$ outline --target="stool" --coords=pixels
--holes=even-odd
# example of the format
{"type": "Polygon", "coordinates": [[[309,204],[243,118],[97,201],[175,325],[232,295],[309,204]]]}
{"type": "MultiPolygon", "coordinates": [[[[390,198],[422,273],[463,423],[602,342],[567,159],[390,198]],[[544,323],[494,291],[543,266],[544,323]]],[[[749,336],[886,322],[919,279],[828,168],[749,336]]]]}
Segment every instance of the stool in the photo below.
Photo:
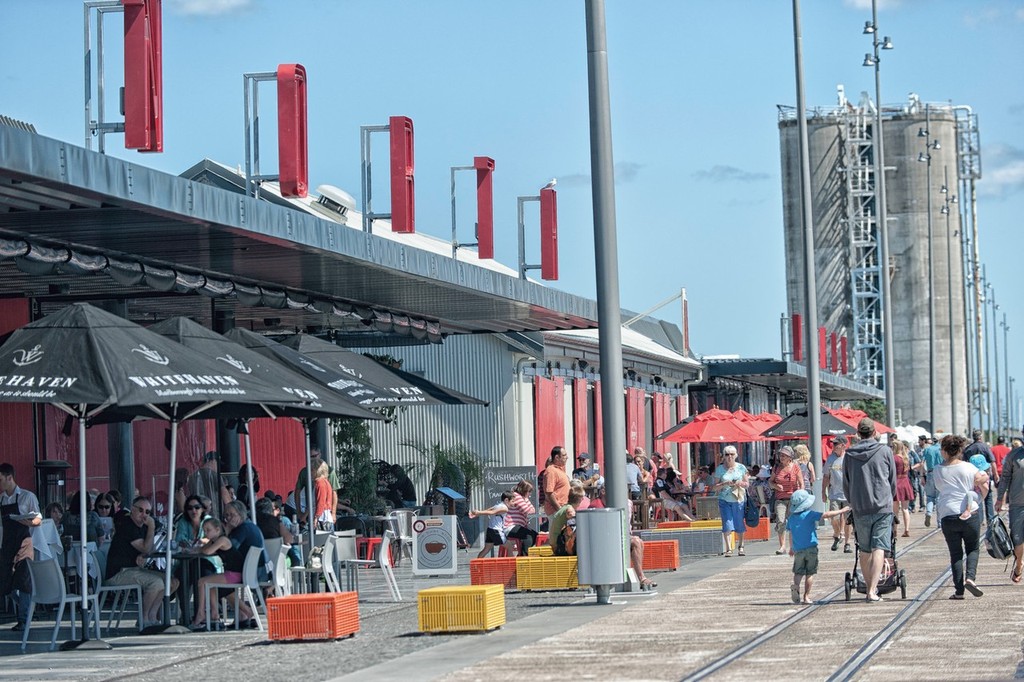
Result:
{"type": "Polygon", "coordinates": [[[381,544],[383,539],[379,537],[358,537],[356,540],[358,557],[365,560],[372,559],[374,553],[381,544]]]}
{"type": "Polygon", "coordinates": [[[518,556],[522,554],[522,550],[521,541],[517,538],[509,538],[505,544],[499,547],[497,556],[500,557],[518,556]],[[515,552],[515,555],[510,555],[507,548],[507,544],[512,544],[515,552]]]}

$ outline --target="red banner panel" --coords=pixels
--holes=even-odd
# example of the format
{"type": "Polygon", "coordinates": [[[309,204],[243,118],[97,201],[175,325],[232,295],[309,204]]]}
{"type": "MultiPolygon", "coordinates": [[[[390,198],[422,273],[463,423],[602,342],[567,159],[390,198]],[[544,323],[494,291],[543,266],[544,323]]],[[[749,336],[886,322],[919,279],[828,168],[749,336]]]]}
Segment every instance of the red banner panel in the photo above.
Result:
{"type": "MultiPolygon", "coordinates": [[[[676,450],[677,457],[676,464],[676,469],[682,476],[684,481],[690,483],[691,467],[690,459],[691,451],[689,444],[678,443],[676,450]]],[[[675,397],[675,415],[677,424],[689,415],[689,403],[688,396],[684,395],[675,397]]]]}
{"type": "Polygon", "coordinates": [[[122,0],[124,11],[124,69],[125,147],[143,152],[161,152],[163,148],[162,83],[162,39],[161,0],[122,0]]]}
{"type": "Polygon", "coordinates": [[[557,195],[555,190],[550,188],[540,190],[541,266],[541,275],[543,280],[558,280],[557,206],[557,195]]]}
{"type": "Polygon", "coordinates": [[[793,361],[798,363],[803,361],[803,332],[802,315],[795,313],[792,316],[792,337],[793,361]]]}
{"type": "Polygon", "coordinates": [[[831,360],[830,364],[831,370],[834,373],[838,372],[839,367],[838,346],[838,337],[836,332],[832,332],[830,335],[830,348],[831,360]]]}
{"type": "Polygon", "coordinates": [[[493,220],[493,173],[495,166],[494,160],[488,157],[479,156],[474,158],[474,166],[476,170],[477,188],[477,220],[476,235],[479,259],[494,259],[493,220]]]}
{"type": "Polygon", "coordinates": [[[601,381],[594,381],[594,403],[595,435],[594,450],[593,454],[595,463],[599,464],[603,470],[605,466],[603,428],[602,404],[601,381]]]}
{"type": "Polygon", "coordinates": [[[646,441],[645,404],[645,393],[642,389],[634,388],[626,388],[626,421],[627,441],[626,445],[629,452],[633,452],[634,448],[644,446],[646,441]]]}
{"type": "Polygon", "coordinates": [[[411,233],[415,232],[413,123],[410,118],[402,116],[393,116],[389,118],[391,169],[391,220],[393,233],[411,233]]]}
{"type": "Polygon", "coordinates": [[[841,374],[846,375],[848,374],[848,341],[847,336],[843,335],[840,340],[840,368],[841,374]]]}
{"type": "Polygon", "coordinates": [[[589,428],[589,406],[588,402],[589,396],[588,383],[586,379],[580,378],[575,378],[572,383],[573,397],[573,415],[575,456],[584,451],[590,453],[589,428]]]}
{"type": "MultiPolygon", "coordinates": [[[[670,395],[662,393],[652,393],[652,423],[653,435],[656,436],[668,429],[671,425],[670,420],[671,416],[670,411],[670,395]]],[[[662,453],[666,453],[668,449],[669,445],[666,441],[655,439],[653,445],[655,451],[662,453]]]]}
{"type": "Polygon", "coordinates": [[[306,197],[308,193],[308,144],[307,121],[307,85],[306,72],[302,64],[280,64],[277,70],[279,179],[282,197],[306,197]]]}
{"type": "Polygon", "coordinates": [[[562,376],[549,379],[538,376],[534,378],[534,419],[535,459],[538,471],[542,470],[553,446],[565,444],[564,403],[563,392],[564,388],[562,376]]]}
{"type": "Polygon", "coordinates": [[[819,363],[819,368],[823,370],[827,368],[827,335],[825,327],[818,327],[818,341],[819,363]]]}

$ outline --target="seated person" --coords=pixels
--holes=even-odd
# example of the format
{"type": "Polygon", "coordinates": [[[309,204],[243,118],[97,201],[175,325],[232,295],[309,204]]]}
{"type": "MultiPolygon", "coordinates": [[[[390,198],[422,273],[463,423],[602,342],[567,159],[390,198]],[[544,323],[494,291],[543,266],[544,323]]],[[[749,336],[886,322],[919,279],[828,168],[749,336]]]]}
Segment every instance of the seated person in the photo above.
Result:
{"type": "MultiPolygon", "coordinates": [[[[195,615],[189,627],[193,630],[206,629],[205,615],[207,594],[206,585],[213,583],[222,584],[238,584],[242,582],[242,572],[244,564],[244,558],[224,533],[224,527],[220,521],[209,517],[203,521],[203,535],[198,546],[192,549],[204,555],[218,558],[224,567],[224,572],[217,574],[212,574],[202,577],[199,581],[199,599],[195,615]]],[[[247,625],[252,616],[247,605],[243,603],[239,607],[240,626],[243,621],[247,625]]],[[[220,600],[215,598],[211,606],[211,612],[215,622],[219,620],[218,604],[220,600]]],[[[235,592],[231,591],[232,599],[235,592]]],[[[227,507],[224,513],[229,513],[227,507]]],[[[215,629],[212,622],[211,629],[215,629]]]]}
{"type": "Polygon", "coordinates": [[[504,528],[506,516],[509,510],[508,504],[512,498],[512,492],[502,492],[500,501],[486,510],[470,510],[468,516],[472,519],[478,516],[489,516],[483,547],[476,558],[485,558],[495,546],[505,545],[506,539],[504,528]]]}
{"type": "MultiPolygon", "coordinates": [[[[163,572],[144,568],[148,555],[153,551],[156,522],[152,515],[152,503],[148,497],[138,496],[133,501],[127,516],[118,516],[115,521],[115,531],[108,554],[106,574],[106,582],[111,585],[140,585],[143,593],[143,627],[158,623],[164,585],[163,572]]],[[[178,580],[172,577],[171,586],[172,593],[178,586],[178,580]]]]}
{"type": "MultiPolygon", "coordinates": [[[[287,555],[291,561],[292,565],[298,565],[299,556],[294,545],[294,536],[287,521],[281,514],[281,506],[272,499],[264,497],[256,501],[256,524],[265,540],[280,538],[284,545],[291,546],[287,555]]],[[[271,557],[271,560],[276,562],[277,557],[271,557]]]]}
{"type": "Polygon", "coordinates": [[[654,490],[667,512],[681,521],[694,521],[693,517],[688,506],[673,497],[672,491],[678,481],[675,471],[670,468],[663,468],[658,470],[658,477],[655,481],[654,490]]]}
{"type": "MultiPolygon", "coordinates": [[[[505,518],[505,526],[504,531],[507,539],[519,539],[522,556],[526,554],[529,547],[534,546],[538,533],[529,527],[529,518],[537,512],[530,499],[534,486],[530,481],[522,478],[511,492],[511,499],[507,502],[508,512],[505,518]]],[[[513,556],[512,542],[507,542],[506,547],[509,556],[513,556]]]]}
{"type": "MultiPolygon", "coordinates": [[[[173,538],[181,548],[185,549],[202,545],[201,540],[204,536],[203,531],[203,521],[211,517],[206,513],[201,498],[195,494],[187,497],[184,503],[184,511],[181,517],[175,522],[173,538]]],[[[222,572],[223,568],[216,556],[210,555],[205,561],[199,562],[200,576],[208,575],[222,572]]],[[[175,573],[180,576],[180,567],[175,569],[175,573]]]]}
{"type": "MultiPolygon", "coordinates": [[[[98,514],[94,509],[91,497],[86,496],[86,542],[96,542],[97,549],[102,546],[105,536],[104,530],[98,514]]],[[[80,493],[76,491],[69,499],[69,505],[63,521],[66,534],[76,541],[80,540],[80,493]]]]}

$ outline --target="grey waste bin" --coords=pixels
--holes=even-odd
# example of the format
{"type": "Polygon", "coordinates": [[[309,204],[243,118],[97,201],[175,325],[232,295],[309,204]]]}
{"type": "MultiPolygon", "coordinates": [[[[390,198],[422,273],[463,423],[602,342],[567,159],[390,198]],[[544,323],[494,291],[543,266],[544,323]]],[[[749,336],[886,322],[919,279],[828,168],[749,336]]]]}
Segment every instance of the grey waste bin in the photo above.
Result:
{"type": "Polygon", "coordinates": [[[627,518],[625,510],[613,508],[581,510],[577,513],[576,542],[579,584],[594,586],[598,593],[598,602],[606,602],[610,585],[620,585],[626,582],[629,557],[627,518]]]}

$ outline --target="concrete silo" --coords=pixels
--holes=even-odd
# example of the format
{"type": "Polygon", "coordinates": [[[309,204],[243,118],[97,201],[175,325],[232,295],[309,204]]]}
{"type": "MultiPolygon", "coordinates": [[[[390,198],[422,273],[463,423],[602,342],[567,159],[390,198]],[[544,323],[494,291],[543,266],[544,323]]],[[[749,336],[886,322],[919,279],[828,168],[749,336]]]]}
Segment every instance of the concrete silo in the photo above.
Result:
{"type": "MultiPolygon", "coordinates": [[[[958,156],[958,142],[963,143],[963,108],[947,104],[925,105],[912,96],[908,105],[883,108],[891,292],[896,410],[905,423],[930,423],[934,390],[934,430],[967,429],[967,363],[965,350],[963,245],[959,204],[947,204],[947,198],[957,194],[963,159],[958,156]],[[940,192],[945,172],[949,173],[949,194],[940,192]],[[934,314],[934,347],[930,349],[930,319],[934,314]],[[949,207],[949,231],[941,209],[949,207]],[[954,421],[951,405],[955,390],[956,416],[954,421]],[[951,363],[955,372],[955,386],[951,385],[951,363]],[[947,237],[952,263],[947,262],[947,237]],[[929,250],[929,212],[932,237],[929,250]]],[[[841,90],[837,107],[807,111],[811,169],[819,324],[850,339],[850,371],[856,378],[881,388],[884,382],[881,281],[882,269],[878,257],[874,163],[874,106],[865,93],[857,106],[846,100],[841,90]]],[[[790,314],[803,311],[802,238],[797,113],[793,108],[780,108],[780,132],[788,304],[790,314]]]]}

